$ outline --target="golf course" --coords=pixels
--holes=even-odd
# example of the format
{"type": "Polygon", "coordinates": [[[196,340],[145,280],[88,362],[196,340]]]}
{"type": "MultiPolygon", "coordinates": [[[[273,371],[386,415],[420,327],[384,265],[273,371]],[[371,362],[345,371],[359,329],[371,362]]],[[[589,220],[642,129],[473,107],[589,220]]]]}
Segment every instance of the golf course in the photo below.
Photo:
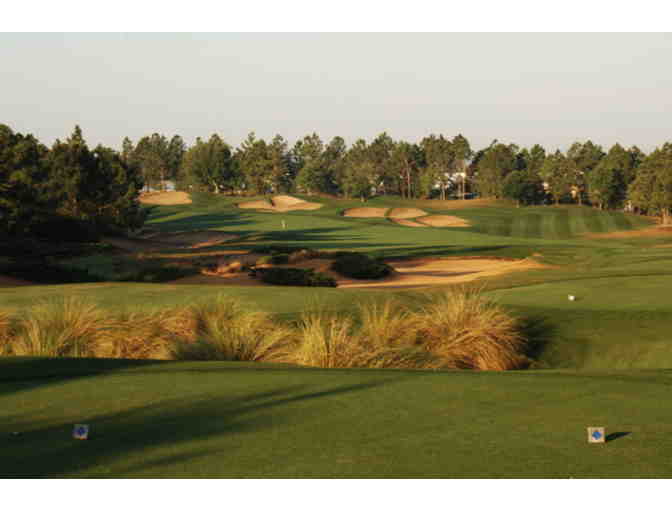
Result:
{"type": "MultiPolygon", "coordinates": [[[[59,265],[91,275],[85,283],[47,284],[22,275],[0,276],[0,312],[12,317],[40,303],[71,299],[94,306],[101,314],[159,314],[220,300],[262,314],[279,327],[299,321],[306,310],[319,310],[339,318],[358,317],[363,305],[374,307],[393,301],[402,309],[454,288],[474,290],[519,322],[525,342],[525,362],[510,370],[438,368],[343,368],[339,364],[329,368],[290,361],[229,361],[171,356],[0,356],[0,477],[77,477],[374,478],[670,478],[672,449],[672,406],[668,405],[672,383],[672,232],[645,216],[578,205],[517,206],[510,200],[419,200],[380,195],[366,201],[298,194],[284,199],[203,193],[166,192],[143,203],[150,213],[141,234],[127,238],[105,237],[94,252],[57,260],[59,265]],[[270,285],[243,272],[218,274],[209,264],[245,265],[271,251],[291,247],[313,253],[356,252],[390,265],[394,273],[378,281],[349,279],[332,272],[336,287],[270,285]],[[128,281],[119,271],[147,263],[177,265],[182,274],[160,280],[128,281]],[[586,427],[606,427],[606,443],[588,444],[586,427]],[[89,424],[88,440],[72,440],[73,424],[89,424]]],[[[329,273],[331,260],[315,257],[294,265],[329,273]]]]}

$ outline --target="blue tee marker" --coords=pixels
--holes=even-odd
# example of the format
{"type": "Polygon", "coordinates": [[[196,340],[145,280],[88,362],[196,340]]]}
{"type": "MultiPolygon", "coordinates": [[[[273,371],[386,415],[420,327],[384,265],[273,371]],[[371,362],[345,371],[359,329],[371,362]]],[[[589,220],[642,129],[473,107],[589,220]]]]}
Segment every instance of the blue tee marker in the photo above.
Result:
{"type": "Polygon", "coordinates": [[[73,433],[73,438],[77,439],[84,440],[88,439],[89,429],[89,425],[83,424],[77,424],[74,426],[73,433]]]}
{"type": "Polygon", "coordinates": [[[588,427],[587,432],[588,430],[588,443],[604,443],[606,436],[604,427],[588,427]]]}

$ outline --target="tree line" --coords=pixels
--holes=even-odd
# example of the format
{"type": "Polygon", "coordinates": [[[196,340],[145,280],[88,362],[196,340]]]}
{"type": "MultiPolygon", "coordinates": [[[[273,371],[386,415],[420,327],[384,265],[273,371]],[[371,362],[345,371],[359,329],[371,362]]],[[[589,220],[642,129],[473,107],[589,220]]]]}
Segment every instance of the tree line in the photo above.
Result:
{"type": "Polygon", "coordinates": [[[672,217],[672,144],[668,143],[647,155],[635,146],[626,149],[617,143],[607,151],[591,141],[574,143],[566,152],[548,152],[538,144],[528,149],[496,141],[475,152],[464,136],[427,135],[418,144],[394,139],[384,132],[369,142],[360,138],[348,147],[339,135],[325,143],[315,132],[290,145],[280,134],[267,141],[252,133],[236,148],[216,134],[188,146],[178,134],[168,137],[156,132],[135,142],[125,137],[120,152],[99,145],[90,151],[78,126],[65,142],[57,141],[48,149],[32,136],[15,133],[7,126],[0,125],[0,230],[16,234],[37,228],[54,216],[82,221],[98,230],[139,228],[145,215],[137,200],[142,190],[165,189],[167,181],[175,182],[177,189],[243,195],[293,192],[365,199],[378,194],[411,198],[462,199],[472,196],[513,199],[520,205],[573,203],[588,204],[601,209],[626,209],[643,214],[660,216],[666,224],[672,217]]]}

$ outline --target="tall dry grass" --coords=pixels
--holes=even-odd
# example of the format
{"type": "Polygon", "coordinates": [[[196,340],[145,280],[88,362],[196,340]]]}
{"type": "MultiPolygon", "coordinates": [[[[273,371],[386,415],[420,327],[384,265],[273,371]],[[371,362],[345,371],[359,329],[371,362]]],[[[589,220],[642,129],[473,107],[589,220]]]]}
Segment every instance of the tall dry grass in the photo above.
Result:
{"type": "Polygon", "coordinates": [[[510,315],[500,306],[485,297],[479,288],[462,287],[449,289],[442,293],[433,295],[413,315],[417,330],[417,342],[426,350],[441,358],[447,368],[475,369],[480,370],[506,370],[524,367],[528,360],[523,354],[527,344],[521,332],[522,326],[517,318],[510,315]]]}
{"type": "Polygon", "coordinates": [[[192,320],[194,341],[175,340],[170,347],[173,359],[190,360],[255,361],[283,361],[287,359],[291,348],[292,331],[288,327],[274,321],[272,315],[264,312],[247,310],[241,303],[233,299],[218,296],[214,302],[204,303],[191,306],[185,314],[192,320]]]}
{"type": "Polygon", "coordinates": [[[124,311],[111,317],[111,333],[100,339],[95,345],[95,356],[100,357],[134,359],[172,359],[171,347],[174,342],[184,340],[190,340],[189,320],[181,310],[163,310],[142,312],[132,311],[124,311]]]}
{"type": "Polygon", "coordinates": [[[9,312],[0,310],[0,356],[5,356],[11,354],[11,345],[10,343],[13,336],[13,318],[9,312]]]}
{"type": "Polygon", "coordinates": [[[34,305],[18,317],[16,330],[11,341],[11,353],[15,355],[56,357],[60,356],[77,357],[95,356],[97,344],[112,334],[115,328],[115,321],[109,317],[95,305],[74,297],[68,297],[43,302],[34,305]]]}
{"type": "Polygon", "coordinates": [[[0,311],[0,355],[64,356],[77,357],[85,356],[148,359],[251,361],[280,361],[325,368],[369,368],[506,370],[526,367],[530,360],[524,354],[527,347],[521,322],[484,296],[482,290],[464,287],[433,294],[411,305],[392,299],[381,302],[371,301],[359,305],[354,313],[346,315],[330,312],[318,303],[312,311],[304,312],[295,326],[279,322],[270,314],[248,309],[238,301],[220,296],[212,301],[177,309],[143,312],[125,312],[112,315],[74,297],[38,304],[15,316],[0,311]]]}
{"type": "Polygon", "coordinates": [[[451,368],[485,370],[505,370],[524,367],[528,360],[523,354],[525,343],[518,320],[484,297],[480,289],[454,288],[440,294],[431,296],[416,309],[410,310],[397,300],[388,300],[381,303],[371,302],[359,306],[355,321],[339,315],[316,312],[304,314],[299,325],[298,344],[292,359],[299,364],[328,368],[337,367],[398,368],[451,368]]]}

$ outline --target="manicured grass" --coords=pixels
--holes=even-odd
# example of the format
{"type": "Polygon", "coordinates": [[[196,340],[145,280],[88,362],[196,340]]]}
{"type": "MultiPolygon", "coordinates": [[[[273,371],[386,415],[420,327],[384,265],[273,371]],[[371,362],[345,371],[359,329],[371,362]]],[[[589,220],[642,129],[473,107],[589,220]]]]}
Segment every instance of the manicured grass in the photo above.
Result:
{"type": "MultiPolygon", "coordinates": [[[[672,244],[668,238],[589,239],[582,235],[650,226],[646,218],[576,206],[514,208],[501,202],[451,210],[447,204],[421,205],[431,213],[462,216],[473,224],[467,228],[406,228],[382,219],[345,218],[338,213],[361,202],[304,197],[325,203],[323,209],[282,214],[253,212],[232,207],[240,198],[194,195],[194,204],[153,208],[149,226],[168,231],[218,229],[241,236],[224,247],[248,248],[256,244],[286,243],[323,249],[356,250],[383,257],[460,256],[532,257],[553,268],[504,275],[487,281],[487,293],[513,312],[527,318],[538,369],[508,373],[380,370],[323,370],[261,364],[206,362],[133,362],[122,360],[0,359],[0,476],[141,477],[670,477],[672,406],[667,406],[672,380],[672,310],[672,244]],[[606,445],[587,445],[585,427],[605,425],[612,438],[606,445]],[[69,437],[73,423],[91,423],[94,432],[90,441],[76,442],[69,437]]],[[[209,285],[98,283],[0,288],[0,308],[20,309],[42,298],[65,295],[82,296],[110,309],[160,308],[211,299],[218,294],[238,298],[250,306],[290,319],[317,302],[332,310],[350,311],[361,299],[385,299],[390,291],[276,287],[221,287],[209,285]]],[[[380,197],[364,205],[374,207],[419,206],[396,198],[380,197]]],[[[393,292],[402,299],[414,299],[421,291],[393,292]]]]}
{"type": "Polygon", "coordinates": [[[559,371],[505,373],[295,369],[219,362],[183,363],[139,363],[99,360],[61,360],[17,359],[1,361],[3,381],[0,385],[0,475],[8,477],[527,477],[669,477],[672,448],[672,406],[661,405],[668,400],[672,374],[669,370],[575,373],[559,371]],[[606,426],[612,440],[602,445],[587,445],[586,426],[606,426]],[[91,440],[71,440],[72,424],[91,424],[91,440]],[[45,377],[45,364],[53,376],[45,377]]]}

